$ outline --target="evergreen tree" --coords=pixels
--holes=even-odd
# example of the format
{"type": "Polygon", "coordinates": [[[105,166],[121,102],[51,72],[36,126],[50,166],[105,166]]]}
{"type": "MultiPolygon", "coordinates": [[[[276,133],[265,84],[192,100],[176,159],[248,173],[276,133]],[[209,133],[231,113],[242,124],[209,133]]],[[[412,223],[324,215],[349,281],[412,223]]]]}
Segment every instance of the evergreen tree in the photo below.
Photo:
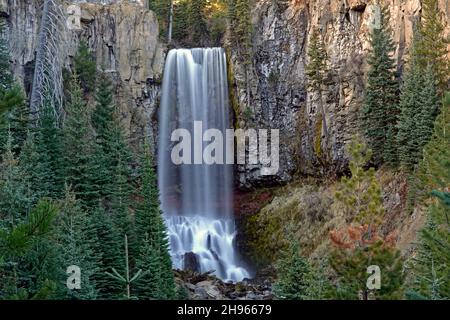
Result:
{"type": "Polygon", "coordinates": [[[197,44],[197,45],[201,43],[202,39],[204,39],[208,32],[207,28],[205,15],[204,11],[206,2],[205,0],[189,0],[188,21],[188,25],[190,40],[193,44],[197,44]]]}
{"type": "Polygon", "coordinates": [[[432,189],[435,197],[439,198],[439,202],[433,201],[429,206],[426,226],[420,231],[418,252],[413,265],[413,273],[415,281],[412,289],[416,296],[428,299],[450,299],[450,287],[448,281],[450,274],[450,257],[449,253],[450,241],[449,233],[450,227],[450,196],[448,189],[450,182],[450,92],[444,100],[441,114],[437,117],[433,137],[425,147],[423,160],[421,161],[415,182],[425,194],[419,194],[420,198],[429,198],[432,189]]]}
{"type": "Polygon", "coordinates": [[[112,280],[105,272],[111,272],[112,267],[122,273],[125,268],[123,261],[122,246],[122,235],[119,233],[110,217],[100,205],[91,215],[90,219],[95,235],[96,243],[93,244],[92,248],[95,256],[99,258],[96,266],[98,270],[93,277],[94,282],[98,291],[98,299],[120,299],[125,296],[125,292],[122,286],[118,283],[112,280]]]}
{"type": "Polygon", "coordinates": [[[373,230],[371,231],[372,237],[367,238],[368,230],[367,226],[359,227],[348,227],[347,242],[337,233],[332,233],[332,242],[336,247],[332,252],[329,259],[331,267],[335,274],[335,279],[336,285],[333,295],[335,299],[366,300],[370,299],[391,300],[397,300],[403,298],[403,283],[404,279],[403,270],[403,264],[399,250],[395,249],[394,245],[389,236],[385,239],[380,238],[373,230]],[[381,277],[380,282],[381,288],[370,290],[367,286],[368,277],[367,268],[372,265],[380,267],[381,277]]]}
{"type": "Polygon", "coordinates": [[[138,297],[143,300],[152,299],[164,299],[171,298],[173,296],[167,297],[164,291],[160,287],[161,281],[160,276],[162,272],[166,272],[168,271],[161,268],[160,253],[157,248],[154,247],[150,241],[148,235],[146,235],[142,243],[138,257],[136,261],[136,268],[144,271],[143,278],[137,280],[135,290],[138,297]]]}
{"type": "Polygon", "coordinates": [[[62,159],[61,131],[57,124],[53,110],[49,105],[44,105],[40,115],[37,128],[29,132],[21,152],[20,159],[21,166],[28,175],[31,185],[31,190],[37,198],[48,197],[48,198],[57,199],[61,196],[63,188],[62,166],[62,159]]]}
{"type": "Polygon", "coordinates": [[[419,31],[421,35],[420,40],[417,45],[418,61],[424,71],[430,64],[433,72],[437,79],[439,92],[441,93],[448,88],[450,65],[448,58],[448,41],[444,36],[445,27],[443,14],[439,8],[439,0],[422,0],[422,20],[419,26],[419,31]]]}
{"type": "Polygon", "coordinates": [[[95,299],[97,294],[93,281],[94,275],[98,271],[96,267],[98,262],[92,248],[97,241],[94,231],[91,228],[91,222],[87,214],[81,207],[79,201],[75,199],[75,195],[66,187],[64,199],[61,201],[59,214],[57,220],[56,241],[58,246],[59,256],[59,264],[61,272],[61,282],[59,288],[58,298],[65,299],[95,299]],[[67,267],[73,265],[80,267],[81,271],[81,289],[69,290],[66,285],[67,274],[66,273],[67,267]]]}
{"type": "Polygon", "coordinates": [[[397,139],[399,152],[399,160],[403,167],[412,171],[422,155],[422,149],[430,137],[434,120],[438,112],[439,106],[436,84],[436,78],[430,65],[424,72],[419,62],[418,49],[417,47],[421,37],[420,33],[416,32],[413,47],[413,51],[409,67],[406,73],[400,99],[400,107],[401,111],[397,125],[398,129],[397,139]]]}
{"type": "Polygon", "coordinates": [[[19,164],[19,161],[13,153],[13,140],[12,135],[10,132],[5,148],[5,153],[4,153],[0,163],[0,229],[9,229],[21,222],[29,211],[32,206],[33,198],[29,191],[29,182],[26,175],[23,171],[19,164]]]}
{"type": "Polygon", "coordinates": [[[277,273],[277,280],[274,285],[274,291],[275,295],[278,299],[299,300],[313,300],[326,298],[329,285],[327,278],[320,271],[315,269],[300,253],[299,246],[297,242],[291,240],[288,249],[283,252],[282,256],[278,261],[276,265],[277,273]]]}
{"type": "Polygon", "coordinates": [[[443,190],[450,185],[450,93],[447,93],[442,106],[441,114],[436,119],[434,129],[434,133],[429,143],[425,146],[423,154],[424,154],[417,173],[418,181],[420,188],[426,192],[426,196],[428,197],[430,191],[434,189],[439,190],[443,190]]]}
{"type": "Polygon", "coordinates": [[[164,38],[167,36],[167,33],[169,25],[169,16],[170,12],[171,0],[149,0],[149,7],[156,15],[158,19],[160,32],[160,36],[164,38]]]}
{"type": "Polygon", "coordinates": [[[370,147],[373,151],[374,158],[377,163],[381,163],[384,159],[389,165],[394,166],[397,162],[395,133],[396,131],[395,127],[398,114],[398,106],[399,86],[397,80],[396,68],[393,56],[395,47],[389,22],[389,8],[384,6],[381,10],[380,21],[380,28],[374,28],[370,34],[370,43],[372,48],[368,60],[369,68],[365,101],[362,111],[362,116],[364,133],[370,147]]]}
{"type": "MultiPolygon", "coordinates": [[[[116,113],[116,109],[113,103],[111,82],[107,78],[103,76],[99,85],[96,96],[96,107],[92,115],[92,124],[95,130],[96,136],[96,147],[93,159],[96,164],[97,170],[94,174],[94,179],[98,185],[102,186],[100,195],[109,202],[112,201],[113,194],[120,188],[120,192],[126,192],[125,189],[130,190],[131,186],[126,186],[126,181],[131,174],[129,167],[132,160],[131,153],[126,143],[125,138],[116,113]]],[[[120,198],[123,204],[125,197],[120,198]]]]}
{"type": "Polygon", "coordinates": [[[358,139],[353,139],[347,148],[350,159],[350,164],[351,178],[344,177],[342,178],[339,190],[335,195],[336,198],[340,203],[344,209],[347,218],[355,219],[360,223],[375,226],[381,222],[384,214],[384,210],[381,193],[381,187],[376,177],[374,167],[366,171],[365,166],[372,156],[372,151],[358,139]]]}
{"type": "Polygon", "coordinates": [[[96,83],[96,62],[89,50],[87,43],[82,40],[79,45],[78,51],[73,60],[73,64],[74,70],[78,77],[81,86],[85,92],[94,92],[96,83]]]}
{"type": "MultiPolygon", "coordinates": [[[[41,299],[50,298],[53,293],[55,285],[51,279],[42,280],[41,276],[45,273],[40,270],[32,269],[27,270],[25,265],[27,261],[23,257],[29,257],[34,249],[39,248],[39,244],[51,234],[52,230],[52,225],[57,213],[57,209],[54,204],[46,200],[41,200],[29,213],[26,217],[14,225],[0,228],[0,279],[0,297],[12,299],[20,299],[39,298],[41,299]]],[[[42,265],[35,265],[39,268],[42,265]]]]}
{"type": "Polygon", "coordinates": [[[83,100],[82,92],[77,77],[74,75],[70,85],[69,99],[65,106],[66,118],[63,127],[63,142],[64,148],[63,163],[65,183],[71,186],[78,199],[80,199],[85,207],[90,208],[94,208],[98,205],[98,201],[100,197],[100,191],[101,186],[97,184],[95,173],[98,172],[98,166],[93,155],[95,147],[92,142],[92,132],[90,122],[90,113],[86,104],[83,100]]]}
{"type": "Polygon", "coordinates": [[[137,264],[143,267],[143,276],[136,283],[136,289],[138,293],[138,297],[147,298],[157,297],[163,299],[172,299],[176,297],[175,285],[171,259],[169,253],[169,246],[166,228],[159,205],[159,195],[156,184],[156,177],[153,168],[152,159],[147,142],[144,147],[143,158],[141,168],[141,186],[140,195],[141,201],[137,206],[135,212],[136,234],[138,241],[137,248],[141,254],[138,259],[137,264]],[[156,265],[149,263],[154,259],[148,255],[151,250],[158,255],[156,265]],[[157,286],[153,283],[155,271],[151,268],[156,267],[156,272],[159,276],[157,286]],[[156,286],[158,289],[155,293],[146,288],[152,288],[156,286]]]}
{"type": "MultiPolygon", "coordinates": [[[[328,148],[328,131],[326,115],[323,99],[323,92],[326,85],[329,71],[327,54],[322,37],[318,29],[314,29],[309,41],[308,52],[308,59],[309,61],[306,67],[306,74],[308,83],[308,87],[311,92],[318,94],[318,105],[321,115],[321,121],[319,134],[324,136],[324,141],[320,145],[316,151],[317,154],[321,154],[321,148],[328,148]]],[[[325,152],[325,157],[327,157],[329,153],[325,152]]],[[[321,136],[318,140],[321,141],[321,136]]]]}

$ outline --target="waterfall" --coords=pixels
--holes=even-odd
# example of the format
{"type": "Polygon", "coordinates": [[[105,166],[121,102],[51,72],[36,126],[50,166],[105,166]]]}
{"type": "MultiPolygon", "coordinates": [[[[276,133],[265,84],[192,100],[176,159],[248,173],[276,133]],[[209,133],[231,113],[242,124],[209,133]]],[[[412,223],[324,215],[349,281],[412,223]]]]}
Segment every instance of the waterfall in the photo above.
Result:
{"type": "MultiPolygon", "coordinates": [[[[172,49],[168,54],[165,66],[159,117],[158,170],[158,181],[162,208],[166,221],[171,248],[171,254],[174,266],[180,269],[184,268],[188,256],[194,256],[202,272],[214,270],[216,275],[225,280],[239,281],[249,276],[248,272],[240,266],[234,246],[236,232],[233,214],[233,169],[232,165],[220,164],[207,165],[203,163],[175,165],[171,158],[172,147],[177,143],[170,141],[174,129],[186,129],[194,136],[194,121],[201,121],[203,130],[210,129],[217,129],[225,135],[225,129],[231,129],[230,112],[228,97],[226,57],[223,48],[199,48],[195,49],[172,49]]],[[[191,152],[192,156],[199,145],[193,142],[191,152]]],[[[200,142],[200,147],[206,147],[206,142],[200,142]]],[[[200,139],[204,133],[200,131],[200,139]]]]}

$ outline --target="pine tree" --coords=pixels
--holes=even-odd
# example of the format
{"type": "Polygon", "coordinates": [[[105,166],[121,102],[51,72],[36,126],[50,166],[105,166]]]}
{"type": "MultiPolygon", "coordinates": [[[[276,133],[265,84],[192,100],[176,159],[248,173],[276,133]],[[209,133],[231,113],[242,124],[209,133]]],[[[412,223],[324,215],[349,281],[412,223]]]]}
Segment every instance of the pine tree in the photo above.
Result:
{"type": "Polygon", "coordinates": [[[449,88],[448,83],[449,79],[450,63],[448,59],[448,49],[447,51],[448,42],[444,36],[445,24],[444,25],[445,20],[443,14],[439,8],[439,0],[422,0],[422,19],[418,31],[421,35],[419,43],[417,44],[418,62],[422,68],[422,71],[426,69],[428,65],[431,65],[432,71],[435,75],[438,83],[438,88],[440,93],[449,88]]]}
{"type": "Polygon", "coordinates": [[[423,70],[419,62],[418,44],[421,40],[421,34],[416,31],[413,46],[413,50],[411,60],[407,71],[405,77],[400,98],[400,107],[401,111],[397,125],[398,129],[397,139],[399,152],[399,160],[403,167],[409,170],[413,169],[419,161],[422,155],[422,149],[430,137],[434,120],[438,112],[439,106],[436,84],[436,79],[431,66],[423,70]]]}
{"type": "Polygon", "coordinates": [[[121,184],[125,183],[124,178],[126,181],[131,174],[128,168],[132,160],[131,153],[126,143],[122,128],[116,114],[116,109],[113,103],[113,94],[111,82],[107,78],[103,76],[99,85],[96,96],[96,107],[92,115],[92,124],[95,130],[96,136],[96,147],[93,159],[98,169],[94,174],[95,178],[97,184],[102,186],[100,195],[108,201],[112,200],[113,195],[118,188],[122,188],[121,192],[125,192],[125,189],[131,189],[131,187],[123,185],[117,187],[117,183],[121,184]],[[123,177],[116,176],[120,173],[123,177]],[[120,181],[116,180],[120,177],[120,181]]]}
{"type": "Polygon", "coordinates": [[[57,124],[55,116],[51,107],[44,105],[41,109],[41,114],[39,118],[38,125],[33,131],[29,131],[28,135],[20,154],[20,162],[21,166],[28,176],[31,184],[30,188],[34,195],[38,198],[46,197],[54,199],[58,199],[63,193],[62,158],[61,131],[57,124]]]}
{"type": "Polygon", "coordinates": [[[450,299],[450,287],[448,281],[450,274],[450,257],[448,248],[450,247],[450,215],[450,194],[448,190],[450,182],[450,93],[446,93],[441,114],[437,117],[433,136],[424,149],[424,157],[420,164],[415,183],[420,185],[423,194],[419,194],[420,198],[428,199],[432,193],[440,201],[433,201],[429,206],[426,226],[420,231],[418,253],[413,264],[413,273],[415,281],[412,290],[423,298],[430,299],[450,299]]]}
{"type": "Polygon", "coordinates": [[[398,111],[399,86],[397,80],[397,76],[395,62],[393,56],[395,47],[389,22],[389,11],[388,7],[382,7],[380,18],[381,27],[373,29],[370,34],[370,43],[372,48],[368,60],[369,68],[365,101],[362,111],[362,116],[364,133],[370,147],[373,151],[374,158],[377,163],[386,162],[391,166],[395,166],[397,161],[396,150],[396,142],[395,138],[396,132],[395,126],[397,121],[398,111]]]}
{"type": "Polygon", "coordinates": [[[188,21],[188,25],[190,40],[192,43],[198,45],[204,39],[208,32],[206,23],[206,19],[204,11],[206,2],[205,0],[189,0],[188,21]]]}
{"type": "Polygon", "coordinates": [[[63,142],[64,148],[63,163],[65,183],[71,186],[78,199],[82,201],[83,206],[90,208],[94,208],[98,205],[98,201],[100,197],[100,191],[101,186],[97,183],[95,174],[98,170],[98,166],[93,155],[95,147],[92,142],[92,138],[93,134],[91,129],[89,109],[83,99],[82,92],[76,75],[74,75],[70,85],[70,90],[68,102],[66,103],[65,110],[67,114],[63,127],[63,142]]]}
{"type": "Polygon", "coordinates": [[[82,209],[80,204],[68,187],[66,187],[64,199],[61,201],[59,214],[57,220],[56,241],[58,246],[61,277],[61,282],[59,288],[58,298],[63,299],[86,299],[91,300],[96,298],[97,294],[95,286],[93,282],[94,274],[98,271],[96,267],[98,262],[92,248],[97,241],[94,231],[91,228],[91,222],[86,212],[82,209]],[[73,265],[78,266],[81,270],[81,288],[73,290],[68,289],[64,280],[67,279],[66,268],[73,265]]]}
{"type": "Polygon", "coordinates": [[[2,280],[0,283],[0,297],[12,299],[23,299],[36,298],[45,299],[51,297],[55,287],[55,283],[50,279],[40,280],[41,272],[32,272],[36,270],[27,270],[24,265],[27,261],[26,257],[30,256],[33,250],[37,248],[39,243],[44,239],[48,238],[52,231],[52,225],[57,213],[57,208],[53,203],[46,200],[41,200],[29,213],[23,220],[14,225],[7,228],[0,228],[0,277],[2,280]],[[31,281],[38,283],[32,285],[31,281]]]}
{"type": "Polygon", "coordinates": [[[143,254],[149,250],[143,248],[147,240],[152,250],[158,254],[158,264],[157,268],[159,271],[158,292],[148,292],[147,287],[153,287],[151,271],[150,269],[143,269],[144,275],[136,282],[136,290],[145,298],[149,298],[155,296],[165,299],[171,299],[175,298],[175,285],[171,259],[169,253],[169,246],[166,228],[159,205],[159,195],[156,184],[156,177],[153,168],[152,159],[147,142],[144,147],[143,157],[141,167],[141,186],[140,195],[141,201],[137,206],[135,212],[136,235],[138,240],[137,248],[141,254],[137,263],[139,265],[146,265],[150,268],[149,259],[143,254]]]}
{"type": "Polygon", "coordinates": [[[171,0],[149,0],[149,7],[156,15],[158,19],[160,32],[160,36],[164,38],[167,36],[167,33],[169,25],[169,16],[170,12],[171,0]]]}
{"type": "Polygon", "coordinates": [[[367,238],[368,230],[368,226],[361,226],[357,227],[349,227],[344,237],[340,232],[331,232],[331,239],[336,248],[332,252],[329,259],[330,265],[334,273],[336,285],[333,295],[335,299],[366,300],[370,299],[391,300],[397,300],[403,298],[403,283],[404,279],[403,268],[403,263],[400,252],[396,249],[392,240],[392,236],[389,236],[384,239],[377,235],[374,229],[372,229],[370,238],[367,238]],[[367,268],[372,265],[380,267],[381,276],[381,288],[372,290],[367,287],[368,276],[367,268]]]}
{"type": "Polygon", "coordinates": [[[17,159],[12,150],[14,144],[12,135],[10,132],[5,148],[4,146],[5,151],[0,163],[0,229],[5,228],[10,228],[22,221],[31,208],[34,200],[29,191],[29,182],[26,175],[23,171],[19,164],[19,159],[17,159]]]}
{"type": "Polygon", "coordinates": [[[154,247],[150,241],[148,235],[146,235],[142,243],[139,255],[136,261],[136,268],[145,271],[141,278],[136,281],[135,291],[140,300],[155,299],[168,299],[161,287],[161,274],[166,271],[161,268],[160,253],[157,248],[154,247]]]}
{"type": "Polygon", "coordinates": [[[350,159],[350,164],[351,178],[344,177],[342,178],[339,190],[335,195],[336,199],[340,202],[345,211],[346,218],[356,219],[360,223],[375,226],[381,222],[384,214],[384,210],[381,193],[381,187],[376,177],[374,167],[366,171],[365,166],[372,156],[372,151],[357,138],[352,140],[347,149],[350,159]]]}
{"type": "Polygon", "coordinates": [[[298,242],[292,240],[288,249],[283,253],[282,258],[278,260],[276,265],[277,273],[277,280],[274,284],[274,291],[275,295],[278,299],[297,300],[313,300],[326,298],[327,291],[329,290],[329,286],[328,279],[321,272],[308,262],[308,260],[301,255],[298,242]]]}
{"type": "MultiPolygon", "coordinates": [[[[328,64],[328,60],[325,46],[321,35],[318,29],[314,29],[309,40],[308,53],[308,62],[305,73],[306,73],[308,83],[308,87],[311,92],[318,94],[318,105],[321,115],[320,132],[317,134],[321,135],[318,141],[321,141],[321,136],[324,135],[324,141],[320,143],[320,148],[315,152],[322,155],[321,148],[328,148],[328,129],[325,108],[323,98],[323,92],[326,85],[329,71],[328,64]]],[[[325,157],[327,157],[329,153],[325,152],[325,157]]]]}
{"type": "Polygon", "coordinates": [[[78,48],[78,51],[73,60],[73,64],[74,70],[78,77],[81,86],[85,92],[94,92],[96,83],[96,62],[89,50],[87,43],[83,41],[81,41],[78,48]]]}
{"type": "Polygon", "coordinates": [[[92,248],[95,256],[99,258],[97,265],[98,271],[93,275],[94,282],[98,291],[98,299],[121,299],[126,295],[122,285],[112,280],[105,272],[111,272],[113,267],[119,272],[123,272],[125,268],[123,261],[123,244],[122,235],[119,233],[110,217],[100,205],[91,215],[90,219],[92,227],[94,231],[97,242],[93,244],[92,248]]]}
{"type": "Polygon", "coordinates": [[[434,128],[434,132],[431,139],[425,147],[423,153],[423,157],[420,163],[417,173],[417,179],[418,187],[426,193],[421,195],[421,197],[425,196],[428,197],[432,189],[443,190],[450,185],[450,102],[450,93],[447,93],[442,105],[441,113],[436,119],[434,128]]]}

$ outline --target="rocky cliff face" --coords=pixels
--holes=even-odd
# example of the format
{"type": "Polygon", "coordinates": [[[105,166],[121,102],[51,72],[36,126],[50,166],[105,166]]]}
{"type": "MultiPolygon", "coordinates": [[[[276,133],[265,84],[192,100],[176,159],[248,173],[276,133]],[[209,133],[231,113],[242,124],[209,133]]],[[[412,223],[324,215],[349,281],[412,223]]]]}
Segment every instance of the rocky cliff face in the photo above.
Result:
{"type": "MultiPolygon", "coordinates": [[[[347,161],[344,152],[346,143],[358,130],[358,116],[363,98],[367,67],[365,59],[369,50],[368,35],[371,21],[374,17],[373,0],[258,0],[252,10],[253,24],[252,51],[252,62],[249,72],[249,82],[245,81],[245,69],[241,59],[232,46],[230,59],[235,78],[232,84],[238,104],[237,116],[239,127],[259,127],[280,129],[280,170],[277,176],[261,177],[258,166],[242,166],[238,168],[238,179],[241,187],[250,187],[261,184],[270,184],[289,181],[294,173],[322,175],[328,172],[338,173],[345,168],[347,161]],[[317,95],[307,91],[305,72],[308,40],[314,28],[321,29],[330,63],[330,84],[324,93],[325,110],[329,136],[328,146],[321,151],[317,146],[323,145],[324,134],[317,95]],[[329,153],[328,158],[324,157],[324,153],[329,153]]],[[[391,24],[397,46],[395,57],[398,63],[399,72],[403,69],[404,60],[408,53],[413,27],[420,15],[421,5],[420,0],[385,0],[381,3],[389,5],[391,24]]],[[[450,0],[441,0],[440,5],[448,22],[450,16],[450,0]]],[[[450,30],[448,25],[447,34],[450,30]]]]}
{"type": "MultiPolygon", "coordinates": [[[[96,0],[86,1],[72,0],[74,1],[63,1],[63,9],[68,13],[69,6],[75,4],[81,8],[81,28],[63,30],[66,43],[61,45],[61,51],[65,58],[65,67],[70,68],[72,58],[76,53],[81,39],[86,41],[94,54],[99,69],[104,69],[116,85],[116,103],[119,107],[122,123],[131,142],[141,139],[146,134],[153,143],[155,133],[152,124],[156,121],[155,112],[160,89],[160,83],[164,62],[165,48],[158,40],[158,23],[154,13],[146,9],[141,1],[96,0]]],[[[13,64],[15,73],[22,82],[29,93],[33,77],[34,64],[42,1],[38,0],[0,0],[1,15],[6,17],[8,22],[13,64]]]]}

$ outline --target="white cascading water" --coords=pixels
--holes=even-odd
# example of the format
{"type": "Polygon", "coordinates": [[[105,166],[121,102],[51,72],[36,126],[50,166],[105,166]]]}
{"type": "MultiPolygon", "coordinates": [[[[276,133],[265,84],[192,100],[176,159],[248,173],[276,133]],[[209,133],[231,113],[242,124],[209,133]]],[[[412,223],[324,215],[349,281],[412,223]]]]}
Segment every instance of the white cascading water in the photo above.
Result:
{"type": "MultiPolygon", "coordinates": [[[[181,269],[185,267],[185,257],[186,253],[195,254],[202,272],[214,270],[216,275],[224,280],[239,281],[249,276],[248,272],[240,264],[235,251],[234,243],[236,232],[232,205],[233,169],[232,165],[224,165],[190,164],[174,165],[171,159],[171,150],[175,143],[171,141],[171,135],[174,129],[184,128],[189,131],[194,140],[194,121],[201,121],[203,129],[218,129],[225,137],[225,130],[231,128],[227,78],[226,56],[223,48],[198,48],[196,49],[173,49],[168,54],[165,66],[159,117],[158,170],[158,180],[162,209],[165,215],[174,266],[181,269]]],[[[194,158],[194,141],[192,141],[192,158],[194,158]]],[[[203,148],[209,143],[202,142],[203,148]]],[[[227,154],[224,149],[224,159],[227,154]]]]}

